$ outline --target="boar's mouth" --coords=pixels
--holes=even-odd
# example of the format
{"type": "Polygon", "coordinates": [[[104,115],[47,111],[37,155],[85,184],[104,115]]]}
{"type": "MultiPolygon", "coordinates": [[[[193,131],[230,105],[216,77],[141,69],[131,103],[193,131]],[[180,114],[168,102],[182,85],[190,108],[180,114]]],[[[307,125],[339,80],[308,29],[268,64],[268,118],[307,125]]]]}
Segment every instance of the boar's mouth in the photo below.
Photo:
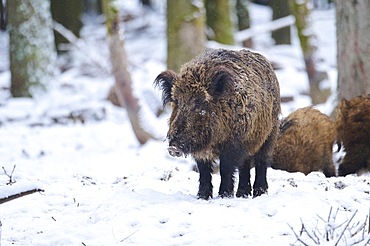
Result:
{"type": "Polygon", "coordinates": [[[169,148],[168,146],[168,151],[171,156],[174,157],[180,157],[185,154],[184,153],[180,148],[179,148],[175,146],[170,146],[169,148]]]}

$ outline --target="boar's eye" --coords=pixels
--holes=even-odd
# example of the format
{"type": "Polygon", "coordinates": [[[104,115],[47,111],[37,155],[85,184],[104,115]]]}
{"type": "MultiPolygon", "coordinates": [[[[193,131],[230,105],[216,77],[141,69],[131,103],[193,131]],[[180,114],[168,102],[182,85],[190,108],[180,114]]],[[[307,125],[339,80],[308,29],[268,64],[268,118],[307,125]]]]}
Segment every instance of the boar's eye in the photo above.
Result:
{"type": "Polygon", "coordinates": [[[173,81],[176,77],[176,73],[170,70],[168,70],[159,74],[154,81],[154,85],[162,90],[162,98],[163,106],[172,101],[171,98],[171,91],[173,83],[173,81]]]}
{"type": "Polygon", "coordinates": [[[201,100],[197,98],[197,99],[194,100],[194,105],[195,109],[197,109],[201,107],[202,105],[202,101],[201,100]]]}
{"type": "Polygon", "coordinates": [[[221,70],[212,78],[211,85],[211,92],[210,90],[211,95],[215,96],[216,98],[221,96],[224,94],[228,87],[232,85],[233,81],[232,75],[227,71],[223,70],[221,70]]]}

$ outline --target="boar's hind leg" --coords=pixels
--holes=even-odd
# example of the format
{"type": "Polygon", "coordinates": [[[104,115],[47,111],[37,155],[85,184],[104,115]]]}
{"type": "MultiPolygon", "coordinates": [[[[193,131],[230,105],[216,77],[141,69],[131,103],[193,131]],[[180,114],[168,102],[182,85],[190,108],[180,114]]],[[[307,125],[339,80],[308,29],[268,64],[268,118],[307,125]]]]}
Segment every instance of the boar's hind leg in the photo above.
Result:
{"type": "Polygon", "coordinates": [[[271,160],[271,155],[273,147],[274,139],[271,134],[254,157],[255,169],[255,179],[253,187],[253,197],[256,197],[261,195],[267,193],[268,186],[267,181],[266,174],[268,165],[271,160]]]}
{"type": "Polygon", "coordinates": [[[238,189],[236,195],[236,197],[239,197],[246,198],[251,195],[251,191],[250,174],[250,161],[251,160],[247,159],[242,167],[239,167],[239,182],[238,189]]]}
{"type": "Polygon", "coordinates": [[[203,199],[208,200],[208,199],[213,197],[212,194],[213,187],[212,184],[212,175],[211,177],[212,169],[212,164],[213,163],[199,160],[196,160],[198,169],[199,171],[200,178],[199,179],[199,188],[197,196],[199,199],[203,199]]]}

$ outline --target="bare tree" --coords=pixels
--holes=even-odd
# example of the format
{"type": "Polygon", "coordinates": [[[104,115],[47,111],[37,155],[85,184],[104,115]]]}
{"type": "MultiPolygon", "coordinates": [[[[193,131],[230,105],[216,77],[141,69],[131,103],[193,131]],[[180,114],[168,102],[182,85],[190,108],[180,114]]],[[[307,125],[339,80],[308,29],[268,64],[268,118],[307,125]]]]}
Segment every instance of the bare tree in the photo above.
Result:
{"type": "MultiPolygon", "coordinates": [[[[238,22],[238,29],[239,31],[244,30],[250,28],[250,19],[248,7],[249,0],[236,0],[235,8],[237,16],[238,22]]],[[[242,43],[244,47],[247,47],[251,48],[253,46],[251,37],[248,39],[243,41],[242,43]]]]}
{"type": "Polygon", "coordinates": [[[29,97],[33,95],[35,91],[45,89],[45,87],[55,74],[56,64],[56,53],[52,28],[52,20],[50,10],[50,0],[29,0],[25,1],[21,0],[12,0],[7,2],[9,14],[9,35],[10,37],[9,48],[11,79],[11,92],[14,97],[29,97]]]}
{"type": "Polygon", "coordinates": [[[206,13],[207,23],[208,28],[213,32],[208,35],[211,39],[223,44],[234,44],[233,29],[233,24],[231,19],[230,0],[205,0],[206,13]]]}
{"type": "Polygon", "coordinates": [[[131,77],[128,71],[126,54],[125,52],[123,39],[120,36],[120,24],[119,11],[114,4],[112,0],[103,0],[103,11],[106,18],[106,23],[108,35],[110,56],[113,74],[115,79],[115,90],[119,104],[125,107],[132,127],[135,135],[140,144],[145,144],[149,139],[154,138],[142,128],[139,115],[140,109],[139,101],[134,95],[132,91],[132,82],[131,77]]]}
{"type": "Polygon", "coordinates": [[[204,52],[205,35],[204,22],[204,7],[202,1],[184,0],[179,1],[175,0],[167,0],[167,68],[179,72],[181,65],[189,61],[196,56],[204,52]]]}
{"type": "Polygon", "coordinates": [[[336,5],[337,33],[337,55],[338,77],[338,100],[346,98],[347,100],[359,95],[370,93],[370,10],[370,0],[345,1],[337,0],[336,5]]]}
{"type": "Polygon", "coordinates": [[[324,71],[318,71],[316,66],[315,55],[315,51],[316,47],[312,44],[313,35],[309,32],[310,26],[310,17],[311,13],[310,0],[289,0],[291,11],[295,18],[295,22],[300,43],[303,55],[304,60],[310,88],[309,94],[311,98],[313,104],[325,103],[330,94],[330,89],[321,89],[320,83],[328,77],[327,73],[324,71]]]}
{"type": "MultiPolygon", "coordinates": [[[[285,0],[274,0],[270,2],[270,5],[273,11],[273,17],[272,15],[273,20],[274,20],[290,15],[291,13],[289,6],[289,3],[285,0]]],[[[291,30],[290,26],[287,26],[280,29],[276,30],[272,32],[272,37],[275,41],[275,44],[291,44],[291,30]]]]}
{"type": "Polygon", "coordinates": [[[7,8],[6,1],[4,0],[0,0],[0,30],[6,30],[7,22],[8,21],[7,14],[7,8]]]}
{"type": "MultiPolygon", "coordinates": [[[[82,27],[82,23],[81,19],[83,11],[83,0],[64,0],[62,1],[51,1],[51,10],[53,19],[57,22],[61,24],[66,28],[72,32],[76,37],[80,37],[79,32],[82,27]]],[[[68,43],[67,39],[57,32],[54,32],[56,45],[59,49],[59,44],[68,43]]]]}

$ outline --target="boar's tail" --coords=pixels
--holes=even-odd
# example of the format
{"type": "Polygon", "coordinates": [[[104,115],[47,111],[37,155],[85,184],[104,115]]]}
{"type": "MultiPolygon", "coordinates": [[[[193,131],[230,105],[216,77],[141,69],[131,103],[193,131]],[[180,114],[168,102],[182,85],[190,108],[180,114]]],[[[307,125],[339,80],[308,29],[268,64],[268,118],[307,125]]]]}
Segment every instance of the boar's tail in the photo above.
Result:
{"type": "Polygon", "coordinates": [[[281,123],[279,127],[280,133],[282,134],[290,127],[295,123],[294,120],[290,120],[284,119],[281,123]]]}
{"type": "Polygon", "coordinates": [[[337,144],[337,150],[336,151],[337,153],[341,150],[342,146],[342,142],[337,140],[338,141],[335,141],[336,146],[337,144]]]}

